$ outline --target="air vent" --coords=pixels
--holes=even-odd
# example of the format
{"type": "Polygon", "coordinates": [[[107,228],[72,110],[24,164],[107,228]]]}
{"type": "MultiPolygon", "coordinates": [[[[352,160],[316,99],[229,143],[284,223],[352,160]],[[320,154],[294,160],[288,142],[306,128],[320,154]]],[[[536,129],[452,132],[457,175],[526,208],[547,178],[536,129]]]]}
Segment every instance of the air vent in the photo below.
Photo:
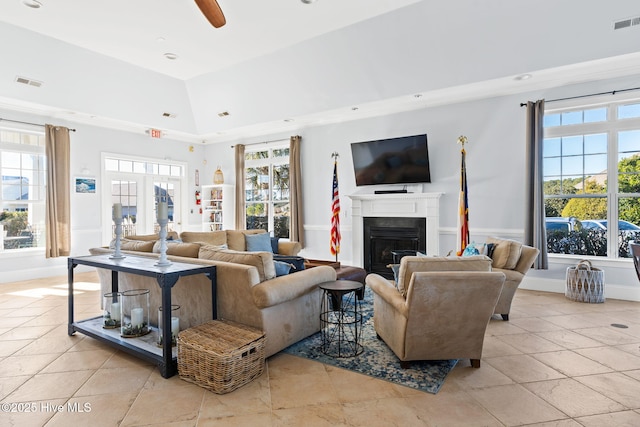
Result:
{"type": "Polygon", "coordinates": [[[43,82],[31,79],[25,77],[17,76],[15,80],[18,84],[19,83],[31,86],[38,87],[42,86],[43,82]]]}
{"type": "Polygon", "coordinates": [[[627,28],[640,25],[640,17],[635,17],[631,18],[625,19],[615,22],[614,23],[614,30],[618,30],[620,29],[627,28]]]}

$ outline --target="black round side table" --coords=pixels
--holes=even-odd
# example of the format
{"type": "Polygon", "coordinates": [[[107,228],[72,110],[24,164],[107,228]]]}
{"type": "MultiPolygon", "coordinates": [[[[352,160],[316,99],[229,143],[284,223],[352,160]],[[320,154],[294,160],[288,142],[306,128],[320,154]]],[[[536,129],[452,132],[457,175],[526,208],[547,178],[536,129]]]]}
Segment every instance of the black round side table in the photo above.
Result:
{"type": "Polygon", "coordinates": [[[362,353],[364,347],[359,343],[362,326],[361,300],[355,296],[363,290],[364,285],[359,282],[347,280],[337,280],[319,284],[319,288],[323,290],[320,320],[322,343],[322,353],[334,357],[353,357],[362,353]]]}

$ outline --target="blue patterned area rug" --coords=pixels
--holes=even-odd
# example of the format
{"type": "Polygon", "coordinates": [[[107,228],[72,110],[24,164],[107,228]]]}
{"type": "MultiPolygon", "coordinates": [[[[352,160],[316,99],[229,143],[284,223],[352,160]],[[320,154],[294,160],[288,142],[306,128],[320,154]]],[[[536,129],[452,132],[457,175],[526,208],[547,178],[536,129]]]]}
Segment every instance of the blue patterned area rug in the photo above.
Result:
{"type": "Polygon", "coordinates": [[[338,358],[325,355],[321,350],[321,334],[317,333],[283,350],[285,353],[314,360],[326,364],[342,368],[434,394],[438,392],[449,372],[455,367],[457,360],[430,361],[411,362],[410,367],[406,369],[401,368],[399,360],[387,345],[383,341],[376,338],[373,322],[373,292],[366,287],[365,297],[362,302],[363,324],[362,333],[360,342],[363,346],[363,352],[359,355],[354,357],[338,358]]]}

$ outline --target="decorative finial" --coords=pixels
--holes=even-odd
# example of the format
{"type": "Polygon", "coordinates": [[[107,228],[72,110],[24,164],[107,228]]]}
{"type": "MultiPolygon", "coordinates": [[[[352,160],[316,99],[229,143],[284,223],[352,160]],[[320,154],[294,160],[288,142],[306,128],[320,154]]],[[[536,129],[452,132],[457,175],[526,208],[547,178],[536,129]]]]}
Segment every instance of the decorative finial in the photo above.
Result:
{"type": "Polygon", "coordinates": [[[462,145],[462,148],[464,148],[464,146],[467,142],[467,137],[462,135],[458,138],[457,143],[458,143],[462,145]]]}
{"type": "Polygon", "coordinates": [[[339,153],[337,152],[333,152],[331,155],[331,157],[337,160],[338,156],[339,158],[339,153]]]}

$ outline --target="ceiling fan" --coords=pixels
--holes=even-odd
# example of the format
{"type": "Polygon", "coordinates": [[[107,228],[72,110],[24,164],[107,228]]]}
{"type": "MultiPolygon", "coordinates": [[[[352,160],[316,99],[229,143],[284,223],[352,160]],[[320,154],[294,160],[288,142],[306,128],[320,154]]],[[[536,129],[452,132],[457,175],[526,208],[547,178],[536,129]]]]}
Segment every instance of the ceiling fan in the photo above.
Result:
{"type": "Polygon", "coordinates": [[[219,28],[225,25],[226,20],[222,11],[216,0],[194,0],[200,9],[203,14],[207,19],[215,28],[219,28]]]}

